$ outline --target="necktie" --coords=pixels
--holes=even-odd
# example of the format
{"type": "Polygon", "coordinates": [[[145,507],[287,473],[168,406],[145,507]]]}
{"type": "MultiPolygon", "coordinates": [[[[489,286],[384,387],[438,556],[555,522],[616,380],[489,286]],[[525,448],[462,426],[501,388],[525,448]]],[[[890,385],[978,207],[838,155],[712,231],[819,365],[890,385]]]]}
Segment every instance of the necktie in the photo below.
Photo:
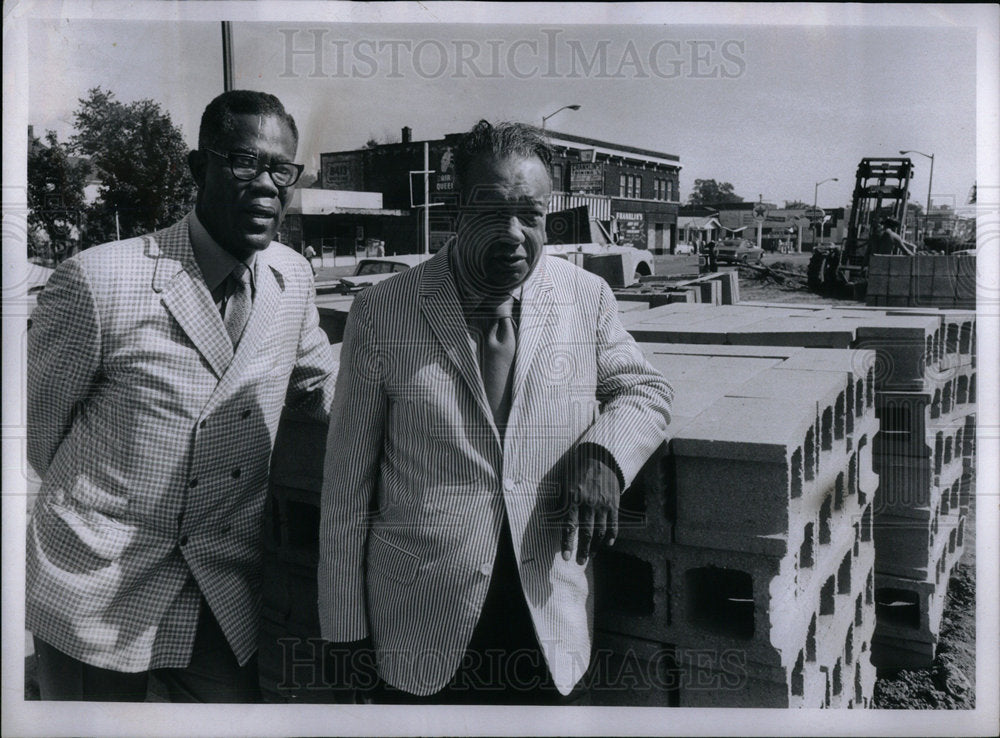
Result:
{"type": "Polygon", "coordinates": [[[244,263],[239,262],[232,271],[229,278],[234,282],[235,290],[227,301],[224,320],[225,326],[235,349],[238,344],[250,314],[252,302],[252,295],[251,274],[249,269],[244,263]]]}
{"type": "Polygon", "coordinates": [[[505,428],[510,406],[510,389],[512,372],[516,350],[516,333],[512,315],[513,305],[513,298],[508,296],[499,304],[482,306],[488,311],[484,321],[485,327],[480,344],[480,367],[486,393],[496,424],[502,435],[505,428]]]}

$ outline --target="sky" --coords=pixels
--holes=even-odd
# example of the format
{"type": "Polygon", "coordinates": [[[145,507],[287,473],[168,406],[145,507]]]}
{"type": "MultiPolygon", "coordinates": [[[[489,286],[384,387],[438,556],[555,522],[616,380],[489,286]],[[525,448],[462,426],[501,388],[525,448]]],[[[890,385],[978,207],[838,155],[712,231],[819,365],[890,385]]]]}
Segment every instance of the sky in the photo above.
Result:
{"type": "MultiPolygon", "coordinates": [[[[640,15],[614,15],[602,5],[564,6],[559,14],[545,13],[546,6],[512,6],[504,13],[470,4],[464,13],[434,5],[427,13],[407,14],[391,3],[360,13],[341,6],[267,2],[232,23],[236,86],[274,92],[297,119],[301,134],[299,161],[317,170],[320,152],[359,148],[370,138],[398,141],[402,125],[411,126],[415,141],[469,129],[479,118],[535,121],[564,105],[580,104],[580,111],[564,110],[547,123],[554,130],[676,154],[681,160],[681,196],[686,199],[697,178],[731,182],[744,199],[812,201],[820,180],[818,205],[831,207],[849,204],[857,162],[864,156],[896,156],[901,148],[934,154],[933,193],[935,203],[963,205],[976,178],[976,30],[960,8],[916,13],[877,7],[845,19],[848,6],[810,7],[799,25],[787,25],[787,12],[768,17],[733,8],[724,17],[703,7],[683,14],[656,5],[642,6],[640,15]],[[443,14],[447,22],[412,22],[443,14]]],[[[72,113],[89,88],[100,85],[125,102],[148,97],[162,104],[194,147],[201,110],[222,88],[221,32],[218,12],[201,20],[163,20],[69,17],[61,4],[51,17],[29,21],[28,117],[38,133],[53,128],[63,140],[72,133],[72,113]]],[[[914,154],[913,198],[925,203],[931,160],[914,154]]]]}

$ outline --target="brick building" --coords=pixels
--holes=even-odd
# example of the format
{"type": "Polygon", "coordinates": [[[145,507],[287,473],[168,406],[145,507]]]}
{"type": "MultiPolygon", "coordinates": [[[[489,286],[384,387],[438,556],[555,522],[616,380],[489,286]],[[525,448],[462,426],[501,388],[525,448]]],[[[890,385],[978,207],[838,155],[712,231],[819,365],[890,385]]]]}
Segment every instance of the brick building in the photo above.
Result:
{"type": "MultiPolygon", "coordinates": [[[[555,149],[552,165],[553,193],[550,212],[586,205],[591,219],[597,220],[611,240],[660,253],[670,252],[677,241],[677,212],[679,205],[679,156],[551,131],[547,132],[555,149]]],[[[365,191],[382,194],[382,208],[407,214],[386,234],[386,254],[423,251],[421,220],[424,186],[424,149],[426,144],[430,171],[426,183],[430,197],[430,251],[436,251],[455,233],[458,210],[453,158],[463,133],[453,133],[432,141],[413,141],[409,127],[403,127],[401,143],[379,144],[362,150],[322,153],[319,185],[325,189],[365,191]]]]}

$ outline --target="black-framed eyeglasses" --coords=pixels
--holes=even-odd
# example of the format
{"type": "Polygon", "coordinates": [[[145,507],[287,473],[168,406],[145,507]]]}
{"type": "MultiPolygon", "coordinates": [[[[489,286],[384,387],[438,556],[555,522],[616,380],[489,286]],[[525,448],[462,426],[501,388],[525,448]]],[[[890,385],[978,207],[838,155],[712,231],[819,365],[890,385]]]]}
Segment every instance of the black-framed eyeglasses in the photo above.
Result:
{"type": "Polygon", "coordinates": [[[225,154],[205,147],[204,150],[228,162],[233,175],[236,179],[243,181],[253,181],[263,170],[268,172],[276,187],[288,187],[294,185],[300,177],[304,169],[304,165],[290,162],[284,162],[261,164],[260,159],[254,155],[238,152],[232,152],[225,154]]]}

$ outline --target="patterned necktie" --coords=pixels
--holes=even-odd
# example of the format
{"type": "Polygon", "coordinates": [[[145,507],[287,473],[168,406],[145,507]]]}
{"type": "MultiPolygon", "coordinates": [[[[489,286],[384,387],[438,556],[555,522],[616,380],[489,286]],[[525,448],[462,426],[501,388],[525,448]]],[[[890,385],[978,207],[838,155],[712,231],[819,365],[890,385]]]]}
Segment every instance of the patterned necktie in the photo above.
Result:
{"type": "Polygon", "coordinates": [[[508,296],[504,301],[494,305],[482,305],[488,311],[484,319],[485,327],[480,344],[480,367],[486,393],[496,424],[502,435],[505,428],[510,407],[511,378],[516,350],[516,333],[512,315],[514,298],[508,296]]]}
{"type": "Polygon", "coordinates": [[[224,323],[235,350],[238,344],[250,314],[252,302],[251,272],[244,263],[240,262],[234,268],[229,277],[235,285],[235,290],[226,303],[224,323]]]}

